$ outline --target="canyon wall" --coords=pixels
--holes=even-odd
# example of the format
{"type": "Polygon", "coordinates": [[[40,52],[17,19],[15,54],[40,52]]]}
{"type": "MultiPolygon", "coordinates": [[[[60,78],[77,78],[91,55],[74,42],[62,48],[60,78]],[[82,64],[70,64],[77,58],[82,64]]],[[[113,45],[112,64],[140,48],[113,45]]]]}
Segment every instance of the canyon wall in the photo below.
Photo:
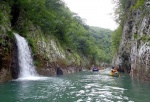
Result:
{"type": "Polygon", "coordinates": [[[150,81],[150,2],[149,0],[145,0],[145,4],[137,9],[135,9],[131,10],[123,26],[123,30],[122,37],[120,44],[119,49],[113,60],[113,65],[118,66],[120,70],[130,74],[132,76],[145,80],[150,81]]]}

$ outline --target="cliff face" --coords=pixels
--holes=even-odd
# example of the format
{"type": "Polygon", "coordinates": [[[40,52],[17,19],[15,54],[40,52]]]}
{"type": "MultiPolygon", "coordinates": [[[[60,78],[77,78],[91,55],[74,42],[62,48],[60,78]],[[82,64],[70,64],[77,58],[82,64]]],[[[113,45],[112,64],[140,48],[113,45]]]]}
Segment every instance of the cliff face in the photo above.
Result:
{"type": "Polygon", "coordinates": [[[78,54],[74,52],[69,48],[61,45],[57,38],[56,38],[51,34],[44,34],[38,26],[34,26],[30,21],[26,19],[23,12],[22,11],[18,11],[14,12],[14,8],[13,10],[9,5],[5,4],[5,2],[1,2],[3,3],[0,3],[0,82],[3,82],[8,80],[15,79],[18,77],[19,70],[17,60],[17,48],[14,37],[13,32],[21,32],[16,30],[18,29],[22,29],[27,33],[25,34],[20,33],[20,35],[25,37],[29,43],[30,47],[31,47],[34,60],[34,63],[37,69],[38,73],[46,76],[59,75],[76,72],[82,70],[83,67],[87,67],[90,63],[90,62],[86,57],[82,56],[82,57],[78,54]]]}
{"type": "Polygon", "coordinates": [[[138,9],[134,9],[128,17],[124,25],[122,36],[122,39],[119,48],[118,52],[115,57],[113,61],[113,64],[117,66],[119,66],[120,70],[127,72],[125,73],[129,73],[133,76],[137,77],[141,79],[150,81],[150,2],[149,0],[145,0],[144,6],[143,6],[138,9]]]}
{"type": "Polygon", "coordinates": [[[34,56],[35,65],[37,66],[37,70],[39,73],[40,74],[49,76],[54,75],[60,74],[56,71],[59,70],[63,72],[63,74],[70,73],[82,70],[82,67],[89,64],[89,62],[84,62],[87,64],[82,63],[83,59],[76,53],[75,53],[70,49],[64,46],[64,47],[61,46],[59,42],[55,37],[51,35],[47,36],[43,36],[45,35],[41,32],[41,30],[35,27],[31,24],[33,26],[28,28],[30,28],[29,32],[28,30],[27,38],[32,47],[32,51],[34,51],[34,56]]]}

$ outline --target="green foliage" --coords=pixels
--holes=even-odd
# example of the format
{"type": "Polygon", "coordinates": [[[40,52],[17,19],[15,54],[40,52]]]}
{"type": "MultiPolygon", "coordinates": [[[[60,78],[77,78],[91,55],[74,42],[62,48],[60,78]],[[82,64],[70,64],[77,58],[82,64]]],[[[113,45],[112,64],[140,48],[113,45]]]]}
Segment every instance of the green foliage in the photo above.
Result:
{"type": "Polygon", "coordinates": [[[111,39],[112,43],[111,42],[112,45],[112,54],[114,55],[117,51],[120,44],[122,33],[122,27],[118,27],[112,34],[111,38],[112,40],[111,39]]]}
{"type": "Polygon", "coordinates": [[[4,22],[4,17],[1,10],[0,11],[0,24],[3,24],[4,22]]]}
{"type": "Polygon", "coordinates": [[[137,2],[133,8],[136,9],[142,6],[143,5],[144,5],[145,0],[137,0],[137,2]]]}
{"type": "Polygon", "coordinates": [[[143,42],[147,42],[150,41],[150,37],[146,35],[145,36],[141,36],[143,37],[141,38],[143,42]]]}
{"type": "Polygon", "coordinates": [[[44,32],[49,31],[47,30],[51,30],[52,26],[53,14],[47,10],[45,3],[46,3],[46,0],[18,0],[16,4],[17,6],[18,4],[19,9],[20,9],[26,12],[26,17],[30,20],[36,25],[40,26],[44,32]]]}
{"type": "Polygon", "coordinates": [[[38,60],[34,60],[34,65],[36,66],[40,66],[41,61],[40,63],[38,60]]]}
{"type": "MultiPolygon", "coordinates": [[[[83,55],[90,59],[94,62],[94,61],[101,62],[107,61],[105,62],[110,62],[112,57],[110,49],[111,43],[110,39],[111,35],[110,35],[112,31],[111,30],[95,27],[90,27],[86,25],[85,20],[80,17],[76,14],[71,12],[66,6],[62,0],[5,0],[12,8],[11,15],[12,13],[12,20],[14,24],[15,30],[19,31],[25,37],[28,31],[29,22],[28,21],[32,22],[34,26],[36,26],[40,27],[45,37],[49,36],[51,34],[56,37],[63,46],[66,46],[76,53],[78,53],[82,56],[83,55]],[[17,25],[18,18],[22,15],[23,15],[23,27],[20,27],[20,25],[17,25]]],[[[35,52],[36,54],[36,50],[33,39],[28,38],[29,43],[32,48],[34,54],[35,52]]]]}
{"type": "Polygon", "coordinates": [[[8,31],[7,29],[7,33],[10,39],[14,39],[14,35],[12,31],[8,31]]]}
{"type": "Polygon", "coordinates": [[[27,39],[30,46],[31,46],[32,50],[33,53],[36,54],[36,49],[34,43],[34,39],[28,39],[30,38],[27,39]]]}
{"type": "Polygon", "coordinates": [[[145,0],[113,0],[116,5],[115,10],[115,18],[116,22],[120,24],[121,25],[123,25],[126,19],[127,19],[127,15],[131,13],[133,11],[131,10],[137,9],[142,6],[144,5],[145,0]]]}
{"type": "Polygon", "coordinates": [[[97,49],[96,47],[97,51],[96,49],[98,55],[98,59],[100,60],[107,61],[107,62],[111,61],[112,58],[111,53],[111,35],[112,31],[108,29],[106,29],[95,27],[90,27],[90,32],[91,36],[88,37],[92,39],[93,39],[94,43],[95,46],[96,44],[97,49]]]}
{"type": "Polygon", "coordinates": [[[134,34],[134,39],[138,39],[138,34],[134,34]]]}
{"type": "Polygon", "coordinates": [[[72,28],[69,29],[72,30],[68,32],[66,38],[67,38],[69,43],[68,43],[70,47],[76,51],[81,53],[83,55],[89,58],[94,62],[96,61],[103,62],[111,62],[112,57],[111,54],[110,48],[111,44],[110,39],[111,36],[110,35],[112,31],[110,30],[97,27],[89,27],[82,23],[80,26],[78,22],[75,23],[73,23],[72,28]]]}
{"type": "Polygon", "coordinates": [[[116,22],[122,26],[123,26],[124,23],[127,17],[127,13],[129,13],[130,7],[132,2],[130,1],[132,0],[113,0],[116,5],[115,10],[114,14],[115,12],[115,18],[116,22]]]}

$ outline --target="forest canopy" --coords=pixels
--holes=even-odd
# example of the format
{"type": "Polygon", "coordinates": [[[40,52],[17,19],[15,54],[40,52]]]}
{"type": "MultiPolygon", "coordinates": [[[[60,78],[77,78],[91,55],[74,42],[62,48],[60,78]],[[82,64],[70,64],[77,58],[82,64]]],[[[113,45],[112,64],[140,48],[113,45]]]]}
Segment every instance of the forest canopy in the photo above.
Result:
{"type": "MultiPolygon", "coordinates": [[[[40,27],[45,37],[46,36],[52,35],[54,36],[61,42],[62,46],[67,47],[68,47],[73,51],[85,56],[95,62],[95,61],[104,62],[111,62],[112,57],[111,54],[111,35],[112,31],[108,29],[105,29],[97,27],[92,27],[88,26],[82,18],[75,13],[71,12],[70,10],[62,0],[3,0],[3,2],[5,2],[10,5],[11,9],[11,14],[13,15],[11,18],[11,23],[16,31],[19,31],[19,33],[26,34],[26,27],[21,27],[17,25],[17,22],[19,15],[24,15],[24,20],[29,21],[30,21],[36,26],[40,27]]],[[[27,21],[25,25],[28,25],[27,21]]]]}

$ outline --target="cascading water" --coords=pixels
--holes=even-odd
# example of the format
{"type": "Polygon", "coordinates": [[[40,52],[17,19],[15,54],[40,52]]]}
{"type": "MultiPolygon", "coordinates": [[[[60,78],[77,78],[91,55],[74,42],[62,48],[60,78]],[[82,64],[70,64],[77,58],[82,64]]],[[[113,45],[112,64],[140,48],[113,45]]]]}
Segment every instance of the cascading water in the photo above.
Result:
{"type": "Polygon", "coordinates": [[[28,79],[35,77],[39,75],[37,74],[33,63],[33,59],[32,58],[30,49],[27,42],[25,38],[21,37],[20,35],[15,33],[15,35],[14,33],[16,39],[18,50],[18,62],[20,70],[19,77],[20,78],[28,78],[26,79],[30,78],[28,79]]]}

